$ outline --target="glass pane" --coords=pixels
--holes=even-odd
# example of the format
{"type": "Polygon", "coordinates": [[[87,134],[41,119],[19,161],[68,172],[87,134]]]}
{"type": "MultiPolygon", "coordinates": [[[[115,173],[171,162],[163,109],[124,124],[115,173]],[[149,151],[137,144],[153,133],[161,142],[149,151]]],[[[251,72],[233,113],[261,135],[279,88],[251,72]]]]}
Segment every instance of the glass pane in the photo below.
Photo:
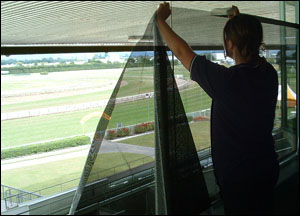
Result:
{"type": "Polygon", "coordinates": [[[289,36],[285,37],[289,43],[288,45],[284,46],[277,54],[280,72],[279,84],[278,105],[279,111],[277,116],[281,123],[281,129],[276,136],[277,141],[275,147],[279,155],[280,159],[288,155],[292,152],[296,152],[297,124],[297,98],[296,94],[298,88],[296,83],[297,75],[297,67],[296,62],[297,56],[296,45],[292,45],[291,41],[294,41],[296,37],[296,33],[295,36],[289,36]],[[284,55],[281,53],[284,52],[284,55]],[[282,81],[285,80],[286,82],[282,81]]]}
{"type": "MultiPolygon", "coordinates": [[[[118,179],[110,183],[102,192],[107,192],[108,189],[117,193],[124,189],[131,180],[142,180],[154,175],[152,169],[143,170],[139,175],[129,176],[132,170],[153,161],[154,145],[153,121],[154,117],[153,82],[153,51],[135,52],[135,53],[128,62],[126,74],[120,84],[120,90],[117,96],[117,105],[112,116],[103,115],[104,109],[126,63],[130,53],[99,53],[62,55],[30,55],[23,57],[13,56],[9,58],[2,56],[1,61],[1,158],[10,157],[27,152],[32,153],[39,149],[50,152],[49,148],[73,144],[75,139],[80,139],[75,145],[82,145],[71,150],[66,158],[62,152],[53,152],[49,155],[39,155],[36,159],[31,156],[30,160],[34,164],[25,162],[26,158],[21,158],[20,162],[7,160],[5,168],[1,170],[1,183],[15,188],[6,188],[7,194],[13,195],[19,193],[34,193],[35,197],[46,196],[77,187],[94,133],[101,116],[110,119],[105,136],[105,140],[100,149],[101,157],[97,158],[94,169],[87,183],[92,183],[99,179],[105,182],[107,177],[122,173],[128,173],[123,179],[118,179]],[[42,157],[50,160],[43,162],[42,157]]],[[[286,91],[287,101],[282,104],[282,97],[278,97],[275,122],[275,128],[280,130],[274,133],[278,155],[282,158],[296,149],[296,106],[295,95],[297,91],[296,80],[295,29],[286,28],[286,45],[285,58],[280,53],[280,29],[277,25],[263,24],[265,35],[266,44],[276,48],[270,49],[266,55],[267,60],[272,63],[278,73],[281,84],[283,73],[286,73],[287,86],[286,91]],[[285,117],[282,113],[284,106],[287,111],[285,117]],[[282,126],[283,118],[287,124],[282,126]],[[284,61],[285,69],[281,70],[284,61]]],[[[175,58],[174,68],[176,80],[188,119],[193,138],[197,149],[200,153],[210,149],[210,110],[211,100],[203,90],[195,83],[190,80],[189,73],[175,58]]],[[[207,11],[201,13],[197,10],[174,9],[174,30],[193,46],[214,46],[218,47],[222,45],[222,29],[227,19],[216,17],[210,17],[207,11]],[[188,15],[184,18],[181,14],[188,15]]],[[[223,51],[202,50],[197,52],[220,64],[230,67],[233,62],[222,58],[223,51]]],[[[211,164],[211,160],[206,159],[204,166],[211,164]]],[[[214,178],[208,180],[209,185],[214,184],[214,178]]],[[[133,33],[137,29],[130,29],[133,33]]],[[[130,40],[126,35],[125,40],[130,40]]],[[[13,203],[17,201],[12,198],[13,203]]]]}
{"type": "MultiPolygon", "coordinates": [[[[1,56],[1,161],[1,184],[14,188],[12,195],[24,193],[21,197],[26,197],[29,193],[38,194],[31,199],[41,196],[46,196],[65,191],[78,186],[79,181],[90,145],[90,139],[94,134],[97,124],[128,57],[128,53],[101,53],[41,55],[1,56]]],[[[104,156],[102,160],[114,161],[103,169],[107,169],[125,163],[120,155],[112,151],[104,156]]],[[[131,156],[136,159],[145,157],[138,154],[131,156]]],[[[132,85],[131,80],[123,86],[132,85]]],[[[107,171],[107,176],[113,171],[107,171]]]]}

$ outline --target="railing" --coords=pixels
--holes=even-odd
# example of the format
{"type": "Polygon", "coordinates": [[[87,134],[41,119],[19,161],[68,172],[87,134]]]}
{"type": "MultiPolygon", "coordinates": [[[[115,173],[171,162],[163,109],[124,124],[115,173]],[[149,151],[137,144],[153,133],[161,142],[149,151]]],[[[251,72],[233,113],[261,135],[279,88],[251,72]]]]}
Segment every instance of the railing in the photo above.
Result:
{"type": "MultiPolygon", "coordinates": [[[[41,197],[46,196],[52,195],[57,193],[61,193],[65,191],[73,188],[77,186],[81,178],[77,178],[65,182],[47,187],[33,192],[29,192],[11,187],[3,185],[1,185],[1,199],[5,201],[6,209],[10,209],[16,207],[21,203],[41,197]]],[[[90,174],[90,178],[97,179],[103,178],[107,176],[114,175],[120,172],[120,167],[124,167],[124,166],[128,167],[128,170],[136,166],[145,165],[143,164],[149,163],[149,156],[147,156],[136,160],[130,161],[125,164],[123,164],[94,173],[90,174]]]]}
{"type": "Polygon", "coordinates": [[[4,200],[5,204],[5,208],[8,209],[12,208],[17,207],[19,203],[25,202],[31,200],[41,197],[42,197],[41,195],[31,192],[26,191],[1,184],[1,200],[4,200]]]}
{"type": "Polygon", "coordinates": [[[192,116],[193,118],[197,117],[202,116],[210,118],[211,114],[211,109],[209,108],[210,109],[206,109],[198,111],[187,113],[185,114],[188,116],[192,116]]]}
{"type": "MultiPolygon", "coordinates": [[[[144,189],[150,186],[154,186],[154,177],[155,169],[153,162],[151,166],[148,163],[148,166],[141,170],[141,168],[138,169],[134,168],[132,172],[128,170],[120,175],[112,175],[106,178],[103,184],[95,184],[98,186],[94,187],[86,188],[88,190],[94,190],[101,191],[101,193],[97,193],[93,198],[97,202],[96,204],[100,207],[116,200],[121,199],[130,194],[144,189]]],[[[74,195],[74,191],[73,193],[69,193],[50,201],[46,201],[38,205],[30,207],[30,213],[28,209],[20,214],[26,214],[35,213],[36,210],[40,214],[42,211],[44,215],[66,214],[68,212],[74,195]],[[66,204],[66,199],[68,201],[66,204]]],[[[208,149],[198,152],[198,156],[201,161],[201,165],[210,163],[204,159],[209,159],[207,154],[211,151],[208,149]]],[[[206,171],[206,173],[212,171],[212,169],[206,171]]],[[[86,208],[91,208],[91,206],[87,206],[86,208]]],[[[81,209],[80,212],[85,210],[81,209]]]]}
{"type": "MultiPolygon", "coordinates": [[[[18,189],[14,189],[22,192],[20,193],[14,194],[10,192],[6,197],[5,195],[5,197],[1,195],[1,199],[5,200],[7,206],[10,208],[16,207],[19,204],[23,202],[37,198],[42,196],[46,196],[57,193],[60,193],[76,186],[79,182],[80,178],[76,178],[65,182],[47,187],[33,192],[26,192],[18,189]],[[15,203],[15,205],[11,205],[10,203],[15,203]]],[[[100,172],[95,173],[91,175],[92,178],[94,174],[94,179],[100,179],[100,177],[103,177],[116,174],[118,169],[119,171],[120,167],[122,167],[127,166],[129,170],[130,169],[134,166],[133,164],[138,162],[142,160],[142,163],[138,163],[138,165],[145,164],[145,159],[150,157],[148,156],[137,160],[131,161],[126,164],[119,165],[108,169],[103,170],[100,172]]],[[[187,113],[187,116],[198,117],[196,116],[201,116],[210,117],[210,109],[207,109],[198,111],[195,112],[187,113]]],[[[136,125],[129,125],[131,126],[126,126],[132,128],[136,125]]]]}
{"type": "MultiPolygon", "coordinates": [[[[152,185],[154,184],[153,180],[154,176],[154,167],[152,162],[153,165],[145,164],[141,172],[141,168],[135,168],[131,171],[128,170],[123,173],[119,173],[116,175],[112,175],[99,181],[94,182],[86,185],[86,192],[90,191],[97,191],[97,193],[93,195],[93,199],[99,200],[96,205],[102,204],[106,204],[114,201],[114,200],[122,198],[123,195],[134,192],[139,189],[149,186],[149,183],[145,185],[148,181],[152,185]],[[91,187],[91,185],[95,185],[91,187]]],[[[38,202],[38,204],[32,203],[29,209],[19,211],[17,214],[28,214],[51,215],[63,215],[69,213],[70,206],[74,196],[75,187],[64,194],[57,194],[57,195],[38,202]]],[[[88,199],[92,199],[91,197],[87,197],[88,199]]]]}

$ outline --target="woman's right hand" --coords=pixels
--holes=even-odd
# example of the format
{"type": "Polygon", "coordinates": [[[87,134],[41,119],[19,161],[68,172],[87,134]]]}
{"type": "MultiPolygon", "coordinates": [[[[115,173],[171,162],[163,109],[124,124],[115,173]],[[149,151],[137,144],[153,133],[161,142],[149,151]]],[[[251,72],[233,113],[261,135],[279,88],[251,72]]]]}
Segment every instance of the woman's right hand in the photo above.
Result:
{"type": "Polygon", "coordinates": [[[165,2],[163,3],[161,3],[158,8],[157,13],[157,19],[160,19],[164,21],[170,16],[171,12],[170,6],[169,3],[165,2]]]}

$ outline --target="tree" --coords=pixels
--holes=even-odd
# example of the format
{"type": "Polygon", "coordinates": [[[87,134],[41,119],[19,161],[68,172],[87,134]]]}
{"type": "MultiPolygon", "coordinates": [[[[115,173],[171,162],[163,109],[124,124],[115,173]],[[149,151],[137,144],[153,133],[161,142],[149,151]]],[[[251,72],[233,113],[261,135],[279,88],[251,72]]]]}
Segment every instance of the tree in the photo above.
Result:
{"type": "Polygon", "coordinates": [[[21,62],[17,62],[17,66],[20,67],[24,66],[23,65],[23,63],[21,62]]]}

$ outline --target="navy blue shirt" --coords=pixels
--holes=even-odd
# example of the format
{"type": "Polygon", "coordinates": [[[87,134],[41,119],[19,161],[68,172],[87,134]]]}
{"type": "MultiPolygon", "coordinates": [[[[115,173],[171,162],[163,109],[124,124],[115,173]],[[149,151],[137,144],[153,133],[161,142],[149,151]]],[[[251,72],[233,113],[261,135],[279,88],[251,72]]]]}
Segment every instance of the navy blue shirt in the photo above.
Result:
{"type": "Polygon", "coordinates": [[[274,142],[272,132],[274,121],[278,90],[278,80],[277,73],[272,65],[262,60],[253,63],[236,65],[229,68],[207,60],[205,56],[196,55],[191,64],[191,79],[197,82],[212,99],[211,116],[211,144],[213,164],[218,183],[222,185],[225,182],[232,182],[250,178],[271,172],[274,167],[278,166],[277,155],[274,149],[274,142]]]}

